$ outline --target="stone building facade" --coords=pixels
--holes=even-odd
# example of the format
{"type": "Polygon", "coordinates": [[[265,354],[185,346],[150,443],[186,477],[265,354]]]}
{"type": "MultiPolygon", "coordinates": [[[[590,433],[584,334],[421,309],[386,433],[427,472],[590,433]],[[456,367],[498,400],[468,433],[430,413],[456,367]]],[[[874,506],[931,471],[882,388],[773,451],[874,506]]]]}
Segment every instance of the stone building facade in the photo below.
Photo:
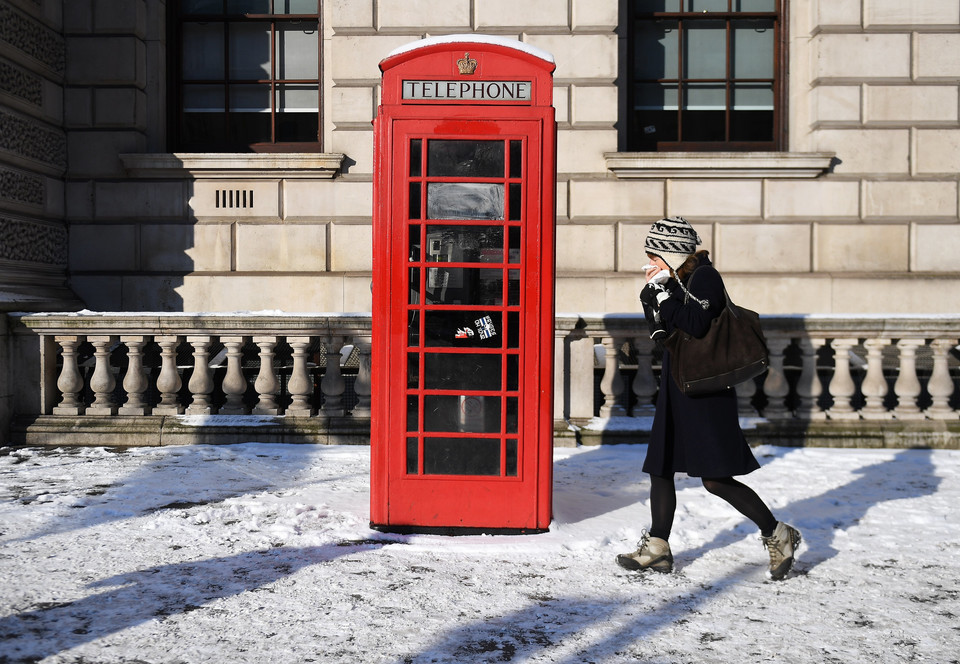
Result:
{"type": "MultiPolygon", "coordinates": [[[[631,91],[648,60],[639,12],[671,10],[670,2],[595,0],[321,0],[303,39],[316,46],[316,142],[302,151],[185,151],[183,117],[191,57],[183,50],[190,37],[183,16],[222,4],[205,0],[0,0],[0,290],[6,310],[83,307],[103,311],[370,311],[373,127],[379,92],[378,62],[393,49],[426,36],[478,32],[519,39],[555,55],[554,99],[558,117],[557,310],[563,312],[637,312],[643,237],[652,220],[681,214],[696,226],[738,301],[764,313],[940,313],[960,311],[960,5],[954,0],[735,0],[725,9],[775,11],[777,42],[767,41],[777,71],[775,137],[764,149],[745,149],[742,143],[648,147],[631,115],[639,106],[631,91]]],[[[277,0],[273,12],[306,12],[311,2],[277,0]]],[[[261,0],[235,0],[255,12],[261,0]]],[[[706,12],[718,9],[714,0],[701,0],[706,12]]],[[[683,0],[683,9],[698,9],[697,0],[683,0]]]]}

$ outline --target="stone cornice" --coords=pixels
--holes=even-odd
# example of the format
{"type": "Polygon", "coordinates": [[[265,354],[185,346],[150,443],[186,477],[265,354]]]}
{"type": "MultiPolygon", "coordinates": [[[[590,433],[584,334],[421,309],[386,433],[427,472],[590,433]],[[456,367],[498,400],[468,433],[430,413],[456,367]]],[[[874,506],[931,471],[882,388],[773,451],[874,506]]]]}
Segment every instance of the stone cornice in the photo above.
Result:
{"type": "Polygon", "coordinates": [[[120,158],[128,172],[135,177],[152,178],[234,179],[250,180],[261,179],[332,179],[340,170],[346,155],[338,153],[156,153],[152,154],[121,154],[120,158]]]}
{"type": "Polygon", "coordinates": [[[620,179],[657,179],[788,178],[799,179],[819,177],[831,168],[836,153],[738,152],[610,152],[604,154],[607,167],[620,179]]]}

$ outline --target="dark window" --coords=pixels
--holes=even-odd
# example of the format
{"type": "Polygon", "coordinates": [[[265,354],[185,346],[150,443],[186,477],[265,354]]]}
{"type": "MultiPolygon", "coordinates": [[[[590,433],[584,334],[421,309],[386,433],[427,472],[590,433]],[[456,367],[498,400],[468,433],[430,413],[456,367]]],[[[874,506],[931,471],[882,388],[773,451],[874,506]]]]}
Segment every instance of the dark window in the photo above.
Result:
{"type": "Polygon", "coordinates": [[[632,151],[713,150],[781,150],[784,111],[783,90],[785,55],[783,25],[785,0],[629,0],[628,71],[626,149],[632,151]]]}
{"type": "Polygon", "coordinates": [[[189,152],[244,151],[319,151],[320,109],[319,89],[320,71],[320,0],[174,0],[172,27],[172,91],[174,116],[171,120],[172,150],[189,152]]]}

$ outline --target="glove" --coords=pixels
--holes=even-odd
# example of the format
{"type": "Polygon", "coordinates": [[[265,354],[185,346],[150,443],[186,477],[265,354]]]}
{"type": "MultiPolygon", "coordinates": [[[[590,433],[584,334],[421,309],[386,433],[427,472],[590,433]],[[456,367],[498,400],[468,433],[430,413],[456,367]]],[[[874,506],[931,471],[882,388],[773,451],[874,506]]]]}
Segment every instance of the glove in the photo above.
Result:
{"type": "Polygon", "coordinates": [[[655,311],[659,309],[660,304],[672,295],[668,292],[662,284],[650,282],[644,286],[639,295],[639,298],[642,303],[650,307],[655,311]]]}

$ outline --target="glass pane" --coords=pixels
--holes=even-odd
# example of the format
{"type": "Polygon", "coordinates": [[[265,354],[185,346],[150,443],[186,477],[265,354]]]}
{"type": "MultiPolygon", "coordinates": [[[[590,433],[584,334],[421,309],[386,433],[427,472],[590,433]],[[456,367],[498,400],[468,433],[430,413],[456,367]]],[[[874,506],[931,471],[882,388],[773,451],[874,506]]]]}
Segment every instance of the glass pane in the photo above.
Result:
{"type": "Polygon", "coordinates": [[[318,4],[317,0],[274,0],[274,13],[279,14],[313,14],[318,13],[318,4]]]}
{"type": "Polygon", "coordinates": [[[501,262],[503,257],[503,227],[486,225],[482,226],[457,226],[429,225],[427,231],[428,261],[479,263],[501,262]]]}
{"type": "Polygon", "coordinates": [[[635,41],[636,49],[634,53],[635,77],[639,79],[678,79],[678,22],[672,21],[637,21],[635,41]]]}
{"type": "Polygon", "coordinates": [[[506,397],[506,433],[518,433],[518,428],[519,410],[517,397],[506,397]]]}
{"type": "Polygon", "coordinates": [[[736,110],[731,113],[731,140],[738,141],[773,141],[773,111],[755,110],[736,110]]]}
{"type": "Polygon", "coordinates": [[[677,110],[678,106],[678,86],[674,84],[652,83],[643,83],[636,86],[635,110],[677,110]]]}
{"type": "Polygon", "coordinates": [[[683,111],[681,141],[723,141],[727,140],[725,124],[726,120],[726,112],[722,110],[717,111],[700,110],[696,111],[683,111]]]}
{"type": "Polygon", "coordinates": [[[774,74],[774,30],[772,21],[734,21],[732,37],[733,43],[731,69],[734,78],[767,78],[772,79],[774,74]]]}
{"type": "Polygon", "coordinates": [[[249,23],[231,23],[229,31],[229,46],[230,50],[229,77],[233,79],[261,80],[270,78],[270,24],[263,22],[251,22],[249,23]]]}
{"type": "Polygon", "coordinates": [[[408,313],[408,346],[413,347],[419,346],[420,334],[419,329],[420,313],[416,310],[410,310],[408,313]]]}
{"type": "Polygon", "coordinates": [[[409,287],[410,292],[409,297],[409,304],[420,304],[420,282],[419,280],[420,268],[410,268],[409,273],[409,287]]]}
{"type": "Polygon", "coordinates": [[[415,224],[409,227],[409,262],[419,262],[421,259],[421,241],[420,226],[415,224]]]}
{"type": "Polygon", "coordinates": [[[509,274],[508,291],[508,306],[520,306],[520,270],[511,270],[507,273],[509,274]]]}
{"type": "Polygon", "coordinates": [[[184,113],[181,129],[182,148],[196,151],[209,151],[210,146],[222,146],[226,135],[226,114],[221,112],[202,112],[198,113],[184,113]]]}
{"type": "Polygon", "coordinates": [[[222,0],[181,0],[180,6],[181,8],[181,14],[187,15],[192,14],[221,14],[223,10],[223,4],[222,0]]]}
{"type": "Polygon", "coordinates": [[[684,11],[701,13],[706,12],[726,12],[728,8],[728,0],[685,0],[684,5],[684,11]]]}
{"type": "Polygon", "coordinates": [[[418,407],[419,401],[417,395],[409,395],[407,398],[407,432],[417,431],[419,422],[419,411],[418,407]]]}
{"type": "Polygon", "coordinates": [[[462,438],[424,438],[424,474],[500,476],[500,439],[462,438]]]}
{"type": "Polygon", "coordinates": [[[684,87],[684,110],[721,110],[725,108],[726,104],[726,90],[724,84],[720,83],[705,83],[701,84],[690,84],[684,87]]]}
{"type": "Polygon", "coordinates": [[[253,113],[262,112],[269,113],[270,109],[270,85],[233,85],[229,87],[230,109],[233,112],[240,112],[253,113]]]}
{"type": "Polygon", "coordinates": [[[522,145],[522,141],[518,140],[510,141],[510,164],[509,177],[514,178],[518,178],[522,177],[522,164],[523,160],[522,145]]]}
{"type": "Polygon", "coordinates": [[[734,11],[751,12],[772,12],[776,11],[776,4],[775,0],[734,0],[734,11]]]}
{"type": "Polygon", "coordinates": [[[522,185],[519,183],[511,183],[509,186],[509,220],[518,221],[522,219],[522,185]]]}
{"type": "Polygon", "coordinates": [[[498,433],[500,429],[500,401],[499,397],[470,395],[429,395],[424,397],[424,430],[434,432],[453,432],[498,433]]]}
{"type": "Polygon", "coordinates": [[[412,177],[416,177],[421,175],[422,165],[422,139],[414,139],[410,141],[410,164],[409,175],[412,177]]]}
{"type": "Polygon", "coordinates": [[[511,312],[507,314],[508,323],[507,330],[508,341],[507,346],[509,348],[519,348],[519,338],[520,334],[519,321],[519,312],[511,312]]]}
{"type": "MultiPolygon", "coordinates": [[[[408,214],[409,219],[421,219],[422,202],[421,200],[422,186],[420,182],[412,182],[408,184],[409,191],[408,214]]],[[[417,247],[419,250],[419,232],[417,238],[417,247]]]]}
{"type": "Polygon", "coordinates": [[[407,454],[406,472],[409,474],[418,474],[419,470],[419,461],[418,438],[407,438],[406,454],[407,454]]]}
{"type": "Polygon", "coordinates": [[[497,354],[460,353],[455,354],[449,353],[426,353],[424,357],[424,389],[461,390],[469,391],[500,390],[502,373],[501,356],[497,354]]]}
{"type": "Polygon", "coordinates": [[[238,150],[245,148],[251,144],[268,142],[272,141],[271,124],[271,117],[269,112],[236,112],[229,115],[229,143],[238,150]]]}
{"type": "Polygon", "coordinates": [[[491,183],[429,183],[427,187],[427,218],[432,219],[504,220],[504,185],[491,183]]]}
{"type": "Polygon", "coordinates": [[[317,85],[304,85],[282,84],[277,86],[277,95],[276,99],[278,112],[289,112],[318,113],[319,95],[317,85]]]}
{"type": "Polygon", "coordinates": [[[485,312],[453,310],[425,311],[425,345],[431,347],[494,348],[503,347],[500,333],[502,329],[502,314],[498,312],[485,312]]]}
{"type": "Polygon", "coordinates": [[[419,353],[408,353],[407,372],[407,387],[410,389],[417,389],[419,386],[419,353]]]}
{"type": "Polygon", "coordinates": [[[724,21],[699,21],[690,25],[685,34],[684,63],[684,76],[688,78],[711,79],[725,79],[726,71],[726,33],[724,21]]]}
{"type": "Polygon", "coordinates": [[[183,23],[183,46],[182,79],[187,80],[224,80],[224,25],[220,23],[183,23]]]}
{"type": "Polygon", "coordinates": [[[301,112],[278,112],[276,116],[276,142],[319,142],[319,117],[316,110],[301,112]]]}
{"type": "Polygon", "coordinates": [[[448,140],[429,140],[428,145],[428,176],[461,177],[504,177],[504,141],[448,140]]]}
{"type": "Polygon", "coordinates": [[[276,74],[279,79],[311,79],[316,80],[318,76],[318,23],[314,21],[299,21],[294,24],[286,23],[278,23],[276,34],[276,74]]]}
{"type": "Polygon", "coordinates": [[[257,14],[266,14],[270,13],[270,0],[227,0],[227,12],[233,14],[244,14],[248,13],[257,14]]]}
{"type": "Polygon", "coordinates": [[[488,269],[449,267],[428,267],[427,272],[426,295],[425,304],[477,305],[501,306],[503,295],[502,269],[488,269]]]}
{"type": "Polygon", "coordinates": [[[638,12],[675,12],[680,10],[680,4],[681,0],[635,0],[635,7],[638,12]]]}
{"type": "Polygon", "coordinates": [[[506,391],[517,391],[519,388],[519,357],[516,355],[508,355],[506,358],[507,370],[506,391]]]}
{"type": "Polygon", "coordinates": [[[734,110],[745,111],[755,111],[759,110],[768,111],[773,110],[774,104],[774,97],[772,85],[762,84],[742,84],[734,86],[732,94],[731,104],[734,110]]]}
{"type": "Polygon", "coordinates": [[[184,111],[190,113],[199,113],[220,112],[224,111],[224,103],[225,87],[221,85],[183,85],[183,101],[184,111]]]}
{"type": "Polygon", "coordinates": [[[510,226],[509,231],[508,257],[509,263],[520,263],[521,258],[522,238],[522,231],[520,226],[510,226]]]}
{"type": "Polygon", "coordinates": [[[506,476],[515,477],[518,475],[518,443],[517,439],[507,439],[506,443],[505,472],[506,476]]]}

